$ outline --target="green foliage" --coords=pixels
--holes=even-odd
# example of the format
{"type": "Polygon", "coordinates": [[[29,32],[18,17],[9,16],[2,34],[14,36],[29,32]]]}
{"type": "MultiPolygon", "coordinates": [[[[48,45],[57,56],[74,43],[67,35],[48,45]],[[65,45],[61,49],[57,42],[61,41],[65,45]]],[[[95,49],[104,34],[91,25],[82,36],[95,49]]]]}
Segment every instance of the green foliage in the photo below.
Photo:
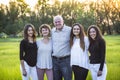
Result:
{"type": "Polygon", "coordinates": [[[2,32],[0,34],[0,38],[7,38],[8,36],[6,33],[2,32]]]}
{"type": "Polygon", "coordinates": [[[92,12],[84,12],[83,15],[79,15],[78,19],[77,17],[78,20],[77,21],[83,25],[85,29],[86,32],[88,28],[90,25],[96,24],[95,19],[94,12],[90,11],[92,12]]]}
{"type": "Polygon", "coordinates": [[[120,34],[120,21],[117,21],[115,25],[114,26],[116,33],[120,34]]]}
{"type": "Polygon", "coordinates": [[[102,0],[94,2],[84,2],[82,3],[78,1],[80,0],[64,0],[62,3],[58,0],[54,0],[54,4],[48,4],[49,0],[38,0],[38,2],[34,8],[34,10],[31,10],[30,6],[24,1],[26,0],[10,0],[9,4],[8,6],[4,5],[0,5],[0,32],[4,32],[8,34],[9,35],[15,35],[15,36],[20,32],[21,32],[23,28],[26,23],[32,23],[38,31],[39,26],[44,23],[50,24],[52,28],[53,26],[53,18],[54,16],[59,14],[63,16],[65,24],[70,26],[74,23],[78,22],[82,24],[85,28],[86,31],[89,25],[95,24],[98,25],[101,29],[102,30],[102,34],[106,33],[111,35],[114,30],[117,33],[119,33],[119,27],[117,27],[118,23],[116,23],[120,21],[120,16],[119,12],[120,6],[119,7],[120,0],[102,0]]]}
{"type": "Polygon", "coordinates": [[[5,28],[7,24],[6,25],[6,21],[8,21],[7,17],[8,17],[5,13],[5,8],[6,6],[5,5],[1,5],[0,8],[0,32],[4,32],[4,28],[5,28]]]}

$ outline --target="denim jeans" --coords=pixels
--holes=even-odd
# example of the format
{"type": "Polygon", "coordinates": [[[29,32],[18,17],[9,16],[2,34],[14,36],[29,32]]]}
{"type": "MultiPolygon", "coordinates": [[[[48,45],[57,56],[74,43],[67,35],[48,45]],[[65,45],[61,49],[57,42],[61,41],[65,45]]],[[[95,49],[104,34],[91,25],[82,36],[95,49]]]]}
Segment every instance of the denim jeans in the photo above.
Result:
{"type": "Polygon", "coordinates": [[[72,69],[70,65],[70,57],[68,57],[66,58],[61,60],[59,59],[52,58],[53,60],[53,74],[54,80],[62,80],[63,77],[64,79],[65,80],[72,80],[72,69]]]}

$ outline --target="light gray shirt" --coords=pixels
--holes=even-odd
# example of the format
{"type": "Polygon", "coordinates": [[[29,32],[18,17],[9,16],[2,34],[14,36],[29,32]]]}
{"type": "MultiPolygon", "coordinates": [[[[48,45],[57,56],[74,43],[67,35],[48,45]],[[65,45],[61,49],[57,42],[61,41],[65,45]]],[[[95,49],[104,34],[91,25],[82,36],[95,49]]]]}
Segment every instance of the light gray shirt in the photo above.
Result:
{"type": "Polygon", "coordinates": [[[64,57],[65,56],[70,55],[70,44],[69,40],[70,42],[70,37],[71,27],[67,27],[69,26],[64,25],[62,30],[60,31],[56,30],[55,26],[52,30],[52,38],[53,48],[53,52],[52,56],[60,57],[64,57]]]}
{"type": "Polygon", "coordinates": [[[45,69],[52,69],[52,56],[51,58],[52,50],[52,42],[50,38],[49,43],[45,43],[41,40],[43,39],[41,39],[37,41],[38,52],[37,50],[38,53],[37,58],[37,64],[36,64],[38,68],[45,69]]]}

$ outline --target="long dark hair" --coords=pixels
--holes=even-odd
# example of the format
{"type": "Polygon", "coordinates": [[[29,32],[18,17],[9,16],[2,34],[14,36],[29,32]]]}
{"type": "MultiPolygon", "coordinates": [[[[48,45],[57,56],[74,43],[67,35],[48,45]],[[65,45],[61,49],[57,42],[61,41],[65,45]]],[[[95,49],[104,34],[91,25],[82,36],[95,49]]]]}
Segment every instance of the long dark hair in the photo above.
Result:
{"type": "Polygon", "coordinates": [[[88,38],[90,42],[93,42],[94,40],[91,38],[89,32],[90,34],[90,29],[93,28],[95,29],[96,33],[96,35],[95,40],[97,41],[103,39],[101,32],[101,31],[98,26],[94,25],[93,25],[89,26],[89,27],[87,31],[88,38]]]}
{"type": "Polygon", "coordinates": [[[74,26],[77,26],[75,25],[79,26],[80,30],[79,36],[80,40],[80,46],[83,50],[84,52],[85,48],[85,44],[84,39],[85,34],[84,29],[82,25],[78,23],[76,23],[72,25],[72,27],[70,37],[70,47],[74,46],[73,45],[73,40],[75,36],[73,33],[73,30],[74,26]]]}
{"type": "Polygon", "coordinates": [[[104,38],[102,36],[101,31],[98,26],[94,25],[93,25],[89,26],[89,27],[87,31],[88,38],[90,42],[90,46],[89,47],[94,43],[95,43],[94,46],[99,47],[99,43],[100,41],[104,41],[105,42],[104,38]],[[96,36],[94,41],[90,36],[90,29],[93,28],[94,28],[96,32],[96,36]]]}
{"type": "Polygon", "coordinates": [[[33,41],[36,41],[36,31],[33,25],[31,24],[26,24],[24,27],[24,39],[27,40],[28,40],[28,33],[27,32],[29,27],[31,27],[33,31],[33,37],[32,35],[33,41]]]}

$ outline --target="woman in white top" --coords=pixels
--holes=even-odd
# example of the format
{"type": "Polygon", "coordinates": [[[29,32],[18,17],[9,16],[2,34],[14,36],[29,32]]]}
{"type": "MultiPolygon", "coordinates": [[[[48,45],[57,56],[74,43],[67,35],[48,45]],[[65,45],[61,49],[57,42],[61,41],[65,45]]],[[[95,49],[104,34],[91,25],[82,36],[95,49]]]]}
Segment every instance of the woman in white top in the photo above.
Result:
{"type": "Polygon", "coordinates": [[[44,80],[44,76],[45,72],[47,76],[47,80],[53,80],[53,76],[52,65],[52,56],[51,58],[52,50],[52,43],[50,37],[49,39],[50,34],[50,30],[51,30],[50,26],[46,24],[44,24],[40,26],[39,31],[42,36],[42,39],[38,40],[37,43],[38,50],[37,61],[37,68],[38,76],[39,80],[44,80]]]}
{"type": "Polygon", "coordinates": [[[88,48],[89,44],[88,39],[85,35],[84,30],[82,25],[78,23],[74,23],[76,24],[73,24],[71,32],[70,40],[71,52],[71,64],[73,72],[74,72],[74,76],[75,80],[86,80],[87,75],[88,73],[89,63],[88,52],[88,48]]]}

